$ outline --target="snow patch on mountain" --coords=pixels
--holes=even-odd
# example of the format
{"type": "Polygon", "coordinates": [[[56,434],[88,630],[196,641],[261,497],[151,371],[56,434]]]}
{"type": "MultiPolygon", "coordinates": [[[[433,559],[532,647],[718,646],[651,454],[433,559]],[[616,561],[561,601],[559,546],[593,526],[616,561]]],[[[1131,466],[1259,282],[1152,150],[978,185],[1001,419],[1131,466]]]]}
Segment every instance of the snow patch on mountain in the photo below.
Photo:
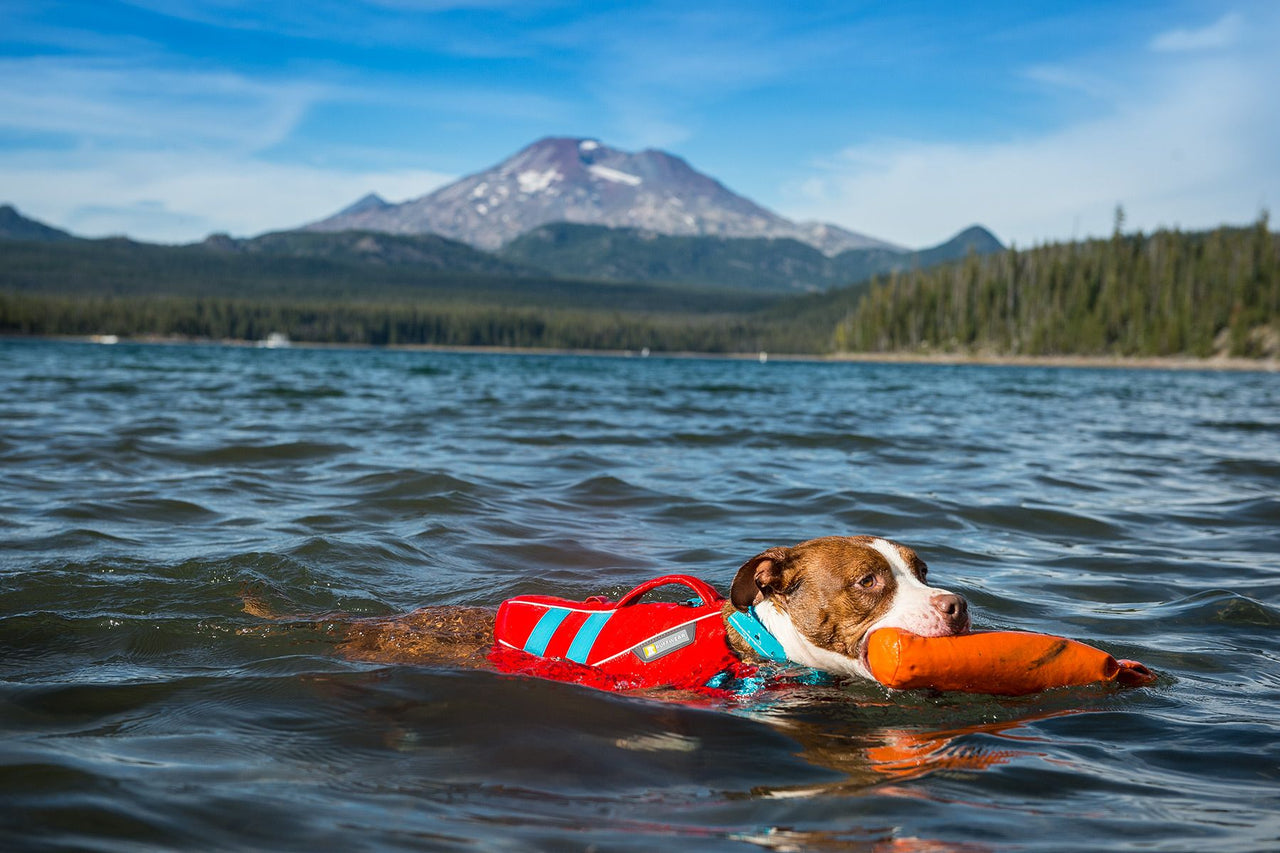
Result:
{"type": "Polygon", "coordinates": [[[644,182],[642,178],[621,171],[597,164],[594,164],[587,167],[587,171],[595,177],[612,182],[625,184],[631,186],[638,186],[644,182]]]}
{"type": "Polygon", "coordinates": [[[543,171],[530,170],[522,171],[516,176],[521,192],[528,194],[533,194],[547,189],[555,182],[564,178],[556,169],[548,169],[543,171]]]}

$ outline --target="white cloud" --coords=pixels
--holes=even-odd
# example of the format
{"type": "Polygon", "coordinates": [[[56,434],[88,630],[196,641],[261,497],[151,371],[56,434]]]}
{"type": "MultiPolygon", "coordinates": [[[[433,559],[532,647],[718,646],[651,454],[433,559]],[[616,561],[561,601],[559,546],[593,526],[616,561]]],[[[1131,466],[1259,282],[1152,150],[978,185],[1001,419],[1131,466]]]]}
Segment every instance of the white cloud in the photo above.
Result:
{"type": "Polygon", "coordinates": [[[1148,91],[1131,91],[1118,100],[1106,115],[1040,135],[981,143],[955,144],[883,139],[851,146],[786,191],[786,212],[799,218],[823,219],[906,245],[923,246],[939,242],[969,224],[978,221],[1019,245],[1109,233],[1117,203],[1126,207],[1128,227],[1149,230],[1162,226],[1196,228],[1253,220],[1261,207],[1280,201],[1280,122],[1270,84],[1280,70],[1274,57],[1260,61],[1224,60],[1197,62],[1170,70],[1148,91]]]}
{"type": "Polygon", "coordinates": [[[1152,41],[1150,46],[1153,50],[1161,52],[1193,52],[1222,49],[1236,44],[1244,33],[1244,18],[1238,13],[1232,12],[1225,15],[1217,21],[1200,29],[1176,29],[1159,34],[1152,41]]]}
{"type": "Polygon", "coordinates": [[[308,108],[321,98],[335,94],[327,87],[309,83],[256,81],[230,72],[186,72],[153,67],[140,69],[133,61],[75,59],[50,57],[0,60],[0,127],[27,133],[61,134],[106,145],[155,145],[161,143],[184,147],[209,145],[249,152],[275,145],[291,133],[308,108]]]}
{"type": "Polygon", "coordinates": [[[0,59],[0,128],[14,140],[0,150],[0,201],[13,203],[23,212],[85,236],[127,234],[138,239],[171,242],[198,240],[214,230],[244,235],[294,226],[323,217],[373,190],[394,201],[415,197],[442,185],[451,177],[433,170],[368,164],[405,161],[400,152],[325,143],[313,161],[283,163],[279,148],[290,144],[309,110],[326,103],[343,102],[406,109],[446,110],[461,115],[516,117],[553,114],[560,107],[552,99],[494,92],[392,90],[288,79],[258,79],[227,71],[176,70],[141,59],[50,57],[0,59]]]}
{"type": "Polygon", "coordinates": [[[349,171],[273,163],[215,152],[108,152],[79,157],[71,165],[66,158],[42,155],[0,160],[0,184],[6,198],[23,213],[86,237],[126,234],[137,239],[162,242],[186,242],[200,239],[212,232],[225,231],[240,236],[291,228],[330,214],[372,190],[393,201],[422,195],[450,180],[451,176],[423,170],[349,171]]]}

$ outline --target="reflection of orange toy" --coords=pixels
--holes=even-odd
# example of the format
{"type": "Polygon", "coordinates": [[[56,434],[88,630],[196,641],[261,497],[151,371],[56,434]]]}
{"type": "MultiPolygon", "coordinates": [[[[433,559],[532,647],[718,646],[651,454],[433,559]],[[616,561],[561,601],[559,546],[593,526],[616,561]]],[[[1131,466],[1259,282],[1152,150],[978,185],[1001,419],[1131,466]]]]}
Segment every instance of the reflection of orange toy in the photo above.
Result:
{"type": "Polygon", "coordinates": [[[1050,635],[1000,631],[945,637],[926,638],[898,629],[878,629],[869,638],[867,656],[871,672],[879,682],[896,689],[925,688],[1002,695],[1023,695],[1057,687],[1112,682],[1127,686],[1141,686],[1155,681],[1155,674],[1138,662],[1118,660],[1105,652],[1082,643],[1050,635]]]}

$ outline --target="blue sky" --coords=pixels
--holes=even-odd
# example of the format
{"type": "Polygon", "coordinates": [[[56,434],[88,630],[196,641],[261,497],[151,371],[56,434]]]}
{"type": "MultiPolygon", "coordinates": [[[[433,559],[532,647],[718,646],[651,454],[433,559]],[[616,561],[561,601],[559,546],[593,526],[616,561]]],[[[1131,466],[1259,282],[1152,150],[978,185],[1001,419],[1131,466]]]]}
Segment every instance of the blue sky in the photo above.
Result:
{"type": "Polygon", "coordinates": [[[194,0],[0,1],[0,199],[41,220],[90,236],[118,234],[165,242],[193,241],[217,230],[243,236],[287,228],[330,214],[370,190],[399,202],[484,168],[545,135],[591,136],[623,149],[662,147],[760,203],[797,219],[818,219],[913,247],[934,244],[976,221],[1019,245],[1109,233],[1119,203],[1131,228],[1198,227],[1247,222],[1280,202],[1280,4],[1273,2],[890,2],[781,4],[776,2],[541,2],[537,0],[311,0],[307,3],[194,0]]]}

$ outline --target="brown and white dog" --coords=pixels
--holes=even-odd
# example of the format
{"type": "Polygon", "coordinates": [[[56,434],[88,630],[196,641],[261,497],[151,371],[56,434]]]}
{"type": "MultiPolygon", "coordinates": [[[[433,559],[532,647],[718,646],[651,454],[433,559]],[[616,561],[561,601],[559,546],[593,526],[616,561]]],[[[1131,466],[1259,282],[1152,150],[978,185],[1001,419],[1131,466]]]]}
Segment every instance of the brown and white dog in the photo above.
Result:
{"type": "MultiPolygon", "coordinates": [[[[749,559],[737,570],[723,616],[753,608],[756,617],[780,643],[790,661],[839,675],[871,678],[865,658],[867,636],[876,628],[899,627],[924,636],[946,636],[966,633],[971,625],[964,597],[926,584],[927,567],[913,549],[890,540],[871,536],[844,537],[834,536],[805,541],[790,547],[773,547],[749,559]]],[[[305,622],[340,634],[338,652],[353,658],[393,663],[429,663],[484,667],[493,641],[494,611],[484,608],[447,606],[424,608],[402,616],[343,620],[340,616],[305,622]]],[[[758,659],[750,647],[730,625],[726,634],[735,652],[746,661],[758,659]]],[[[261,602],[247,594],[244,609],[255,616],[275,618],[261,602]]]]}
{"type": "MultiPolygon", "coordinates": [[[[821,537],[789,547],[770,548],[747,561],[737,572],[730,593],[731,606],[741,611],[753,606],[757,617],[781,644],[789,660],[834,674],[871,677],[866,662],[866,640],[872,631],[886,627],[901,628],[923,636],[946,636],[966,633],[970,626],[967,602],[962,596],[926,584],[927,566],[913,549],[882,537],[821,537]]],[[[742,653],[733,631],[728,632],[736,650],[742,653]]]]}

